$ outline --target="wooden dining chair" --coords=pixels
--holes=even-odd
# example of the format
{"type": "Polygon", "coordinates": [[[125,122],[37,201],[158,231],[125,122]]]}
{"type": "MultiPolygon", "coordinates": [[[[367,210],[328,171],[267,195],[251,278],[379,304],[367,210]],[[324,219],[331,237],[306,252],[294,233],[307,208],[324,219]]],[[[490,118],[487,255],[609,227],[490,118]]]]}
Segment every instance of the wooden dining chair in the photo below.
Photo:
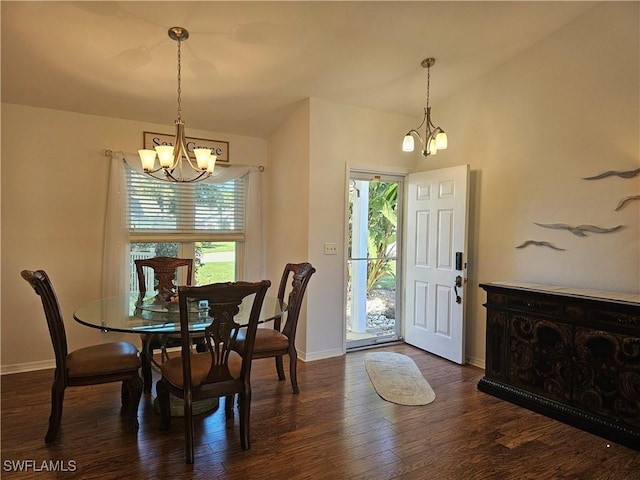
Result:
{"type": "MultiPolygon", "coordinates": [[[[140,299],[145,298],[147,293],[146,270],[152,269],[154,277],[154,283],[152,287],[156,297],[161,301],[170,302],[177,294],[176,272],[178,268],[186,268],[186,284],[191,286],[193,279],[193,260],[189,258],[178,258],[161,256],[151,258],[134,260],[135,264],[140,295],[140,299]]],[[[168,358],[167,348],[180,347],[180,335],[141,334],[142,347],[141,352],[143,387],[144,393],[151,393],[152,385],[152,376],[151,367],[152,363],[158,366],[154,359],[154,350],[160,350],[162,362],[168,358]]]]}
{"type": "MultiPolygon", "coordinates": [[[[295,339],[299,315],[306,289],[310,279],[316,270],[309,262],[295,264],[290,263],[285,266],[279,286],[278,297],[283,302],[288,289],[286,320],[283,323],[281,318],[274,319],[273,328],[258,328],[253,351],[253,359],[270,358],[274,356],[277,374],[280,381],[285,379],[283,364],[283,356],[288,354],[291,384],[294,394],[299,394],[297,379],[297,352],[295,344],[295,339]],[[290,276],[291,284],[289,289],[290,276]]],[[[238,336],[236,343],[238,351],[242,351],[245,338],[244,329],[238,336]]]]}
{"type": "Polygon", "coordinates": [[[186,463],[194,463],[194,440],[192,406],[193,402],[208,398],[225,397],[225,411],[227,420],[233,417],[233,397],[239,395],[241,445],[243,449],[250,449],[250,414],[251,392],[250,380],[252,353],[260,312],[270,281],[264,280],[260,282],[231,282],[192,287],[182,286],[178,287],[179,297],[182,356],[169,359],[161,365],[162,378],[155,384],[161,417],[160,430],[169,430],[171,420],[170,393],[184,400],[185,441],[186,463]],[[189,310],[203,301],[207,301],[208,306],[204,317],[200,317],[198,321],[211,322],[204,331],[207,352],[194,352],[192,334],[189,330],[189,310]],[[241,355],[231,349],[241,325],[234,319],[244,298],[254,294],[241,355]]]}
{"type": "Polygon", "coordinates": [[[131,343],[121,341],[95,345],[78,349],[69,353],[64,324],[57,297],[48,275],[42,270],[32,271],[24,270],[20,273],[41,298],[55,355],[56,365],[51,392],[51,411],[48,430],[45,437],[45,443],[51,443],[56,439],[61,423],[64,395],[66,387],[83,386],[122,381],[121,401],[127,415],[130,428],[137,431],[139,426],[137,418],[137,413],[142,391],[142,381],[138,371],[141,365],[137,348],[131,343]]]}
{"type": "Polygon", "coordinates": [[[180,258],[161,256],[151,258],[135,260],[136,271],[138,280],[139,291],[142,296],[146,296],[147,288],[145,274],[145,268],[151,268],[154,274],[154,282],[153,289],[158,297],[165,301],[170,301],[171,297],[177,293],[176,274],[178,268],[186,267],[186,284],[191,285],[193,278],[193,259],[189,258],[180,258]]]}

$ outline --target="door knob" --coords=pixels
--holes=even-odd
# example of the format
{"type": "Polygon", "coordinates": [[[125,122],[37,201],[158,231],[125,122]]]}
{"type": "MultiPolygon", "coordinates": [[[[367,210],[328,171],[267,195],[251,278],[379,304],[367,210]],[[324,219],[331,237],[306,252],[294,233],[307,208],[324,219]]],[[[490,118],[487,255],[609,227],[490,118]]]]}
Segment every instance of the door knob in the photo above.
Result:
{"type": "Polygon", "coordinates": [[[455,279],[454,290],[456,297],[456,303],[460,304],[461,302],[461,298],[458,292],[458,287],[462,287],[462,278],[459,274],[455,279]]]}

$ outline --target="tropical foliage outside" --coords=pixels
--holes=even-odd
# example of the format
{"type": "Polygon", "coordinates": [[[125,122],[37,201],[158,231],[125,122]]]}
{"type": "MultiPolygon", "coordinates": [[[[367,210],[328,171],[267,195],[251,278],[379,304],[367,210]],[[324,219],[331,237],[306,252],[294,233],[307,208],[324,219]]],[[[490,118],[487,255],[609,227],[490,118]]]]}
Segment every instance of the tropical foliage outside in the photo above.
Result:
{"type": "Polygon", "coordinates": [[[375,259],[369,262],[368,268],[367,291],[371,290],[378,282],[389,276],[395,277],[395,261],[387,258],[395,256],[395,252],[397,237],[397,199],[398,183],[370,182],[369,187],[369,211],[368,256],[375,259]]]}
{"type": "MultiPolygon", "coordinates": [[[[367,252],[367,293],[374,288],[383,288],[390,285],[395,285],[396,260],[388,258],[395,256],[397,236],[397,203],[398,183],[368,182],[369,192],[368,225],[367,252]]],[[[352,240],[353,229],[352,224],[353,202],[354,198],[352,196],[349,207],[349,246],[353,245],[352,240]]]]}

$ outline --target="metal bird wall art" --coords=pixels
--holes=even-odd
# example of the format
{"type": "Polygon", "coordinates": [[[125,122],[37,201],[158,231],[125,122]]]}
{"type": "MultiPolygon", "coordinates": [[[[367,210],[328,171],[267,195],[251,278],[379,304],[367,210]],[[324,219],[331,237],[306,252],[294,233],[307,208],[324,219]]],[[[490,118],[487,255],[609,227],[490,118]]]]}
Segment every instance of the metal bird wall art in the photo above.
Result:
{"type": "Polygon", "coordinates": [[[627,202],[634,200],[640,200],[640,195],[631,195],[633,196],[628,196],[620,200],[616,206],[614,210],[617,211],[621,209],[627,202]]]}
{"type": "Polygon", "coordinates": [[[561,248],[555,246],[549,242],[545,241],[528,240],[515,247],[516,248],[521,249],[531,245],[548,247],[555,250],[561,251],[565,251],[565,249],[561,248]]]}
{"type": "Polygon", "coordinates": [[[610,228],[606,228],[600,227],[593,225],[585,225],[571,226],[567,224],[561,223],[545,224],[534,222],[537,225],[545,228],[558,229],[562,229],[567,230],[577,236],[584,237],[586,236],[586,232],[597,233],[610,233],[615,232],[623,228],[623,225],[619,225],[615,227],[610,228]]]}
{"type": "MultiPolygon", "coordinates": [[[[593,225],[581,225],[573,226],[563,223],[553,223],[547,224],[534,222],[535,225],[545,228],[566,230],[575,235],[581,237],[586,237],[588,233],[611,233],[621,230],[624,226],[620,225],[610,228],[606,228],[593,225]]],[[[615,176],[625,179],[629,179],[640,175],[640,168],[624,171],[610,170],[594,176],[588,177],[583,177],[584,180],[597,180],[615,176]]],[[[521,249],[532,245],[546,247],[560,251],[566,250],[556,246],[547,241],[528,240],[515,247],[521,249]]],[[[615,207],[615,211],[619,210],[627,203],[634,200],[640,200],[640,195],[632,195],[621,199],[615,207]]]]}
{"type": "Polygon", "coordinates": [[[605,178],[612,176],[615,176],[626,179],[632,178],[640,174],[640,168],[636,169],[627,171],[610,171],[604,172],[598,175],[590,177],[583,177],[584,180],[597,180],[605,178]]]}

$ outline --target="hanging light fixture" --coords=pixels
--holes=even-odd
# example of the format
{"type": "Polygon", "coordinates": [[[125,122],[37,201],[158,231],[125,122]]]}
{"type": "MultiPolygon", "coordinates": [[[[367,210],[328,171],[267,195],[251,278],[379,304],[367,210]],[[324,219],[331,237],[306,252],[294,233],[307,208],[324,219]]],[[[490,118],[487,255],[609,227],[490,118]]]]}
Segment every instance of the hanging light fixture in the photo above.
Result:
{"type": "Polygon", "coordinates": [[[189,38],[189,33],[184,27],[173,27],[168,30],[169,37],[177,42],[177,104],[176,135],[173,145],[156,145],[155,150],[143,149],[138,151],[145,173],[157,179],[175,182],[193,182],[205,179],[213,173],[217,156],[212,154],[211,149],[207,148],[195,148],[193,152],[195,156],[195,163],[189,155],[185,138],[184,125],[181,116],[181,42],[189,38]],[[159,161],[159,168],[155,166],[156,154],[159,161]],[[162,175],[156,173],[162,171],[162,175]]]}
{"type": "Polygon", "coordinates": [[[446,149],[448,141],[447,136],[443,129],[434,125],[431,120],[429,99],[430,79],[430,69],[435,63],[435,58],[430,57],[422,61],[421,65],[427,69],[427,85],[426,106],[424,110],[424,116],[422,122],[416,129],[412,129],[405,135],[402,145],[403,152],[414,152],[414,135],[419,139],[422,147],[422,154],[425,158],[430,155],[436,155],[438,150],[446,149]],[[418,131],[425,124],[424,139],[418,131]]]}

